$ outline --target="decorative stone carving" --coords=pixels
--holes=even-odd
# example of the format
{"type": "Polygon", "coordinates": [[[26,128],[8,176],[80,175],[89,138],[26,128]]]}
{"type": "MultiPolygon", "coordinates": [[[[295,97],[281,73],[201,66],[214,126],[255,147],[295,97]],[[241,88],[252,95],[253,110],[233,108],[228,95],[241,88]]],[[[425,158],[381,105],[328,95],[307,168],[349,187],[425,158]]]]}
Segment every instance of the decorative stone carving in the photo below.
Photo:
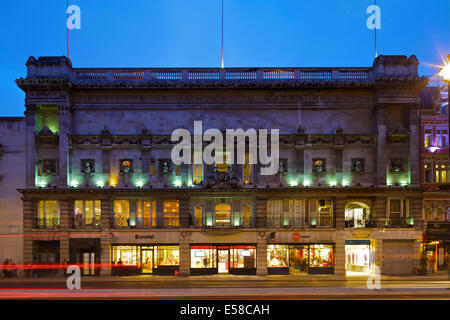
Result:
{"type": "Polygon", "coordinates": [[[57,172],[56,167],[57,169],[56,163],[56,159],[43,159],[38,161],[38,175],[40,176],[56,174],[57,172]]]}
{"type": "Polygon", "coordinates": [[[133,160],[129,159],[122,159],[124,160],[120,160],[120,173],[128,174],[133,172],[133,160]]]}
{"type": "Polygon", "coordinates": [[[165,159],[161,159],[159,162],[159,169],[160,175],[167,176],[172,172],[172,164],[171,160],[165,159]]]}
{"type": "Polygon", "coordinates": [[[365,170],[365,159],[351,159],[351,172],[354,174],[360,174],[364,172],[365,170]]]}
{"type": "Polygon", "coordinates": [[[326,172],[326,160],[324,159],[313,159],[313,169],[312,167],[313,172],[316,176],[320,176],[325,174],[326,172]]]}
{"type": "Polygon", "coordinates": [[[57,135],[57,134],[51,131],[47,125],[44,125],[42,129],[38,132],[38,136],[53,136],[57,135]]]}
{"type": "Polygon", "coordinates": [[[399,173],[403,172],[403,167],[402,160],[400,159],[391,159],[390,164],[390,172],[395,173],[399,173]]]}
{"type": "Polygon", "coordinates": [[[279,166],[278,175],[283,176],[285,176],[288,172],[288,160],[286,159],[280,159],[279,162],[279,166]]]}
{"type": "Polygon", "coordinates": [[[95,173],[95,160],[93,159],[82,159],[81,161],[81,165],[80,167],[81,173],[86,174],[90,174],[95,173]]]}

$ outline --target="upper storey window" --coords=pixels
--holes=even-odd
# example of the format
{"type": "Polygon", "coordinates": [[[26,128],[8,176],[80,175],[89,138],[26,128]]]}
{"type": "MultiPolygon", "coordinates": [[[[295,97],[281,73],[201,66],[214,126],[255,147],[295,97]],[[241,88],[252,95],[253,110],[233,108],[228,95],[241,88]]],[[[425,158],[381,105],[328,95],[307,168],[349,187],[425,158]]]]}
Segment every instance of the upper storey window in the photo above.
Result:
{"type": "Polygon", "coordinates": [[[433,136],[432,133],[432,129],[425,129],[424,132],[424,147],[427,148],[431,147],[432,145],[432,140],[433,136]]]}
{"type": "Polygon", "coordinates": [[[59,134],[59,113],[58,106],[52,105],[50,106],[40,106],[36,112],[36,118],[35,127],[37,133],[49,133],[49,131],[54,134],[59,134]]]}
{"type": "Polygon", "coordinates": [[[439,148],[444,148],[448,147],[448,130],[444,129],[437,129],[436,132],[436,146],[441,147],[439,148]]]}
{"type": "Polygon", "coordinates": [[[41,228],[59,228],[60,224],[60,216],[59,201],[55,200],[45,200],[43,201],[39,201],[38,206],[38,226],[41,228]]]}

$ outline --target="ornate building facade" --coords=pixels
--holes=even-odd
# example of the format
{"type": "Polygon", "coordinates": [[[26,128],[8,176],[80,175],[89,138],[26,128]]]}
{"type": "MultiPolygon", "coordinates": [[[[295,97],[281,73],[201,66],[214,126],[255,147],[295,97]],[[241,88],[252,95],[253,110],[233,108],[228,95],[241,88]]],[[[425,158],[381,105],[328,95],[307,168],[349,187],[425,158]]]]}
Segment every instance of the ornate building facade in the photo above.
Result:
{"type": "Polygon", "coordinates": [[[424,254],[427,259],[429,272],[434,271],[444,270],[448,268],[450,247],[450,172],[449,155],[448,110],[448,85],[438,82],[433,82],[432,85],[422,89],[421,96],[422,101],[421,106],[421,176],[422,182],[425,189],[423,206],[425,222],[423,249],[424,254]],[[429,267],[432,260],[433,264],[429,267]]]}
{"type": "Polygon", "coordinates": [[[383,274],[411,274],[419,265],[423,225],[422,204],[423,194],[420,178],[420,125],[419,121],[420,91],[427,79],[417,76],[418,61],[415,56],[378,56],[370,68],[232,68],[220,69],[74,68],[67,57],[30,57],[27,63],[28,75],[15,81],[26,94],[26,187],[19,190],[23,194],[24,259],[42,263],[81,263],[84,275],[169,274],[192,275],[222,273],[241,274],[309,274],[362,275],[377,272],[378,266],[383,274]],[[246,156],[244,164],[236,164],[234,156],[227,151],[222,152],[225,164],[175,164],[170,160],[172,147],[171,134],[177,127],[192,131],[196,120],[202,120],[204,129],[280,129],[280,169],[276,175],[260,176],[261,164],[252,164],[246,156]]]}

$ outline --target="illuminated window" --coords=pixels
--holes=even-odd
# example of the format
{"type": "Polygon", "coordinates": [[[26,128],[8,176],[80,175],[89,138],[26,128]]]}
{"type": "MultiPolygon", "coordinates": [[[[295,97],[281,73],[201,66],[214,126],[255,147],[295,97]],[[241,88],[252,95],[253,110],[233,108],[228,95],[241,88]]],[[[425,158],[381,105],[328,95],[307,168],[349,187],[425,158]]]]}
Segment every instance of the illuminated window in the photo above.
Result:
{"type": "Polygon", "coordinates": [[[216,246],[198,245],[196,246],[191,246],[191,268],[217,268],[216,251],[216,246]]]}
{"type": "Polygon", "coordinates": [[[272,268],[285,268],[289,267],[289,256],[288,245],[268,245],[267,248],[267,267],[272,268]]]}
{"type": "Polygon", "coordinates": [[[436,130],[436,146],[440,147],[441,148],[448,147],[448,131],[444,129],[440,129],[436,130]]]}
{"type": "Polygon", "coordinates": [[[225,152],[219,151],[216,153],[215,160],[215,167],[217,172],[227,172],[231,171],[231,157],[230,152],[225,152]],[[223,162],[222,164],[216,163],[220,161],[223,162]]]}
{"type": "Polygon", "coordinates": [[[77,228],[86,227],[99,227],[101,224],[101,200],[75,200],[74,215],[75,225],[77,228]]]}
{"type": "Polygon", "coordinates": [[[181,165],[176,165],[176,169],[175,172],[176,170],[176,175],[179,176],[181,175],[181,165]]]}
{"type": "Polygon", "coordinates": [[[310,219],[310,226],[318,228],[333,228],[333,202],[330,200],[310,200],[310,213],[309,217],[310,219]]]}
{"type": "Polygon", "coordinates": [[[203,165],[201,164],[193,164],[193,184],[198,185],[202,184],[203,182],[203,165]]]}
{"type": "Polygon", "coordinates": [[[256,258],[255,260],[256,252],[256,246],[245,246],[239,245],[237,246],[230,246],[230,268],[256,268],[256,258]]]}
{"type": "Polygon", "coordinates": [[[450,178],[449,174],[450,174],[447,164],[439,163],[435,165],[436,172],[435,170],[436,183],[443,184],[450,183],[450,178]]]}
{"type": "Polygon", "coordinates": [[[251,206],[249,205],[243,205],[243,213],[244,223],[244,227],[250,227],[251,225],[251,206]]]}
{"type": "Polygon", "coordinates": [[[280,227],[282,222],[283,208],[283,201],[281,200],[268,200],[267,203],[267,223],[269,227],[280,227]]]}
{"type": "Polygon", "coordinates": [[[59,228],[60,224],[60,216],[59,201],[55,200],[47,200],[43,201],[39,201],[38,210],[38,218],[39,224],[38,222],[40,228],[59,228]]]}
{"type": "Polygon", "coordinates": [[[409,218],[409,201],[406,199],[388,199],[388,222],[390,226],[402,226],[407,224],[407,218],[409,218]]]}
{"type": "Polygon", "coordinates": [[[140,251],[138,247],[136,246],[113,246],[112,249],[112,261],[113,265],[135,266],[139,266],[140,264],[140,251]]]}
{"type": "Polygon", "coordinates": [[[219,204],[215,206],[215,208],[216,226],[230,226],[231,220],[231,205],[227,204],[219,204]]]}
{"type": "Polygon", "coordinates": [[[156,201],[142,200],[138,200],[137,203],[137,222],[139,227],[152,227],[156,226],[156,201]]]}
{"type": "Polygon", "coordinates": [[[251,162],[252,162],[251,155],[250,153],[246,153],[245,155],[245,159],[243,169],[244,170],[243,179],[244,184],[253,184],[253,166],[251,162]]]}
{"type": "Polygon", "coordinates": [[[195,216],[196,226],[200,226],[199,227],[203,225],[203,207],[201,206],[196,206],[195,209],[195,216]]]}
{"type": "Polygon", "coordinates": [[[171,227],[178,227],[179,225],[179,201],[177,200],[165,200],[164,203],[164,226],[171,227]]]}
{"type": "Polygon", "coordinates": [[[155,159],[150,159],[150,173],[151,175],[155,175],[156,174],[155,159]]]}
{"type": "Polygon", "coordinates": [[[321,267],[319,268],[328,267],[333,267],[333,245],[315,244],[314,245],[310,245],[309,260],[309,266],[310,268],[314,268],[321,267]]]}
{"type": "Polygon", "coordinates": [[[178,266],[179,264],[179,246],[158,246],[157,249],[157,261],[156,259],[157,264],[156,267],[163,266],[178,266]]]}
{"type": "Polygon", "coordinates": [[[126,200],[114,200],[114,226],[117,227],[128,227],[129,225],[130,213],[130,201],[126,200]]]}
{"type": "Polygon", "coordinates": [[[425,129],[424,132],[424,147],[427,148],[431,147],[432,145],[432,137],[433,139],[432,130],[430,129],[425,129]]]}

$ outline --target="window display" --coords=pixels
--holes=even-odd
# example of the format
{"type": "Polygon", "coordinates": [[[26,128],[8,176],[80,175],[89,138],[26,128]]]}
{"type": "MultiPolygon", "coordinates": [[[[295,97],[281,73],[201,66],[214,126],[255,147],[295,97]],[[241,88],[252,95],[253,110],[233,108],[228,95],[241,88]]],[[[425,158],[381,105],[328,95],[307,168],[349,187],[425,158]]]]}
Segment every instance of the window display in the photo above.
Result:
{"type": "Polygon", "coordinates": [[[333,245],[314,244],[316,245],[310,245],[310,261],[309,266],[312,267],[333,267],[333,245]]]}
{"type": "Polygon", "coordinates": [[[255,268],[256,266],[256,262],[255,257],[256,247],[254,246],[232,246],[230,250],[231,265],[231,268],[255,268]]]}
{"type": "Polygon", "coordinates": [[[119,265],[130,266],[139,266],[140,264],[140,250],[137,249],[140,247],[134,246],[113,246],[112,250],[113,252],[113,264],[119,265]]]}
{"type": "Polygon", "coordinates": [[[155,267],[164,266],[175,266],[179,265],[179,246],[158,246],[157,249],[157,266],[155,267]]]}
{"type": "Polygon", "coordinates": [[[289,266],[288,251],[288,245],[268,245],[267,250],[267,266],[270,267],[287,267],[289,266]]]}
{"type": "Polygon", "coordinates": [[[216,246],[191,246],[191,268],[217,268],[216,259],[216,246]]]}

